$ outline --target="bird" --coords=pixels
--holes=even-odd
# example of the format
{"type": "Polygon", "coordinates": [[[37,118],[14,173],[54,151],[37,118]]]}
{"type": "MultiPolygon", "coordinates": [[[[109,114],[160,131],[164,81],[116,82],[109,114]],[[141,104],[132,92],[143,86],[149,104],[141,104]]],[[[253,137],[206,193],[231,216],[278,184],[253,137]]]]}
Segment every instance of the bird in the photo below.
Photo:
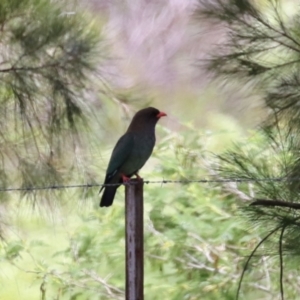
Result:
{"type": "MultiPolygon", "coordinates": [[[[151,155],[155,144],[155,128],[156,124],[160,118],[166,116],[166,113],[162,112],[157,109],[152,107],[148,107],[140,110],[135,114],[125,134],[119,138],[112,152],[108,165],[104,182],[104,184],[115,184],[128,182],[134,174],[139,179],[141,179],[138,172],[144,165],[151,155]]],[[[99,192],[100,194],[104,188],[104,191],[100,203],[100,207],[108,207],[112,205],[117,189],[119,185],[116,186],[102,186],[99,192]]]]}

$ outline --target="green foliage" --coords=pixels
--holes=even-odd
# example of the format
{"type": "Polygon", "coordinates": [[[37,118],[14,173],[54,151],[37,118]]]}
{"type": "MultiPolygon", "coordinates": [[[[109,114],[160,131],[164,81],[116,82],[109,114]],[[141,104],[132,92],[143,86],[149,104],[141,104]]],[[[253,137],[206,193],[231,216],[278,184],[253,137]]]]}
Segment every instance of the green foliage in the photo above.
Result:
{"type": "Polygon", "coordinates": [[[0,162],[1,176],[1,187],[5,187],[13,182],[20,182],[25,186],[52,184],[68,179],[71,156],[61,148],[74,149],[79,138],[78,128],[87,127],[86,119],[90,109],[84,100],[92,75],[96,68],[96,56],[99,43],[99,32],[93,24],[69,5],[47,0],[27,0],[17,1],[3,0],[0,5],[0,24],[1,28],[0,43],[1,50],[0,81],[0,136],[1,158],[0,162]],[[58,167],[60,159],[64,159],[65,164],[65,171],[58,167]],[[63,158],[67,154],[69,161],[63,158]]]}
{"type": "MultiPolygon", "coordinates": [[[[256,230],[241,220],[239,210],[240,202],[224,193],[221,186],[194,183],[190,184],[144,185],[145,211],[145,298],[151,299],[234,299],[235,294],[244,262],[243,256],[248,255],[253,247],[260,239],[256,230]]],[[[123,187],[118,190],[117,198],[113,206],[107,209],[98,209],[98,198],[92,193],[95,207],[81,211],[79,219],[69,213],[69,204],[64,209],[65,220],[62,226],[56,224],[54,229],[50,229],[56,236],[49,239],[49,234],[40,233],[38,238],[35,233],[27,242],[17,241],[22,247],[17,252],[18,256],[12,256],[12,263],[25,270],[33,272],[31,276],[36,291],[42,290],[45,298],[72,299],[124,299],[125,271],[124,210],[123,187]]],[[[209,177],[204,168],[210,162],[205,141],[205,133],[191,126],[183,135],[176,135],[162,128],[164,139],[159,142],[150,161],[158,161],[149,174],[143,172],[144,180],[157,178],[180,179],[209,177]]],[[[261,289],[268,285],[277,286],[277,273],[273,266],[277,261],[259,256],[246,274],[247,282],[244,287],[245,299],[256,299],[265,295],[261,289]],[[265,278],[265,271],[269,274],[269,283],[265,278]],[[263,269],[257,268],[263,264],[263,269]]],[[[26,233],[31,232],[24,221],[21,225],[26,233]]],[[[210,138],[219,140],[219,136],[210,132],[210,138]]],[[[259,137],[256,141],[263,145],[264,137],[259,137]]],[[[75,193],[72,198],[78,198],[80,193],[75,193]]],[[[31,228],[32,233],[37,229],[31,228]]],[[[16,242],[12,242],[11,249],[16,242]]]]}
{"type": "MultiPolygon", "coordinates": [[[[294,121],[298,119],[299,110],[296,105],[298,92],[298,76],[300,48],[299,29],[299,8],[295,9],[292,13],[287,14],[284,1],[276,0],[265,0],[265,7],[254,1],[242,0],[227,1],[218,0],[214,1],[200,1],[201,5],[197,14],[201,17],[220,23],[224,26],[226,35],[226,42],[217,47],[214,53],[208,61],[206,67],[216,76],[229,81],[237,80],[241,84],[246,84],[254,92],[261,94],[264,98],[267,106],[277,113],[277,117],[285,116],[294,121]]],[[[269,117],[273,120],[274,114],[269,117]]]]}
{"type": "MultiPolygon", "coordinates": [[[[255,256],[261,250],[262,255],[278,253],[279,258],[278,262],[281,299],[284,299],[284,293],[288,290],[290,294],[287,298],[294,298],[293,284],[288,284],[284,279],[283,274],[297,272],[297,265],[288,263],[296,260],[300,253],[298,240],[299,222],[299,176],[300,172],[299,147],[299,67],[300,42],[299,37],[299,7],[287,16],[283,1],[275,0],[266,1],[267,5],[259,7],[258,2],[248,1],[227,1],[217,0],[203,4],[204,8],[199,14],[225,25],[227,32],[227,42],[215,54],[208,63],[208,67],[216,76],[249,84],[256,93],[262,95],[266,106],[270,108],[268,117],[264,120],[262,128],[258,133],[259,139],[255,141],[248,139],[244,144],[238,143],[235,148],[219,156],[220,162],[217,175],[223,178],[240,178],[248,180],[258,180],[255,182],[238,184],[233,192],[237,195],[241,195],[245,198],[254,200],[251,206],[246,205],[241,211],[248,217],[250,225],[257,226],[265,230],[262,240],[258,242],[246,263],[241,280],[248,270],[250,260],[255,262],[255,256]]],[[[292,282],[297,281],[294,276],[292,282]]],[[[241,286],[238,288],[238,297],[241,286]]]]}
{"type": "MultiPolygon", "coordinates": [[[[299,253],[298,215],[297,210],[285,207],[273,208],[243,205],[240,201],[256,197],[298,202],[297,185],[284,181],[263,181],[271,177],[290,179],[298,175],[298,153],[297,122],[297,87],[298,77],[289,73],[299,64],[297,18],[290,20],[290,26],[282,26],[280,6],[271,5],[265,12],[247,1],[207,1],[204,15],[223,21],[229,33],[229,41],[211,61],[210,70],[220,73],[227,79],[232,75],[251,82],[265,95],[265,103],[276,114],[271,114],[263,130],[232,150],[220,155],[218,173],[213,170],[209,151],[220,152],[225,148],[223,138],[226,130],[234,130],[221,115],[211,118],[218,128],[217,135],[194,128],[190,123],[182,126],[187,130],[181,134],[158,128],[165,138],[159,143],[153,156],[157,163],[149,178],[181,180],[218,177],[227,178],[237,177],[245,179],[260,178],[262,181],[232,186],[194,183],[190,184],[145,185],[145,299],[234,299],[241,274],[243,282],[240,292],[244,299],[276,298],[279,288],[278,271],[284,257],[286,285],[285,292],[289,299],[295,298],[298,293],[296,259],[299,253]],[[262,246],[254,253],[250,252],[263,242],[262,246]],[[249,259],[249,253],[251,260],[244,271],[243,268],[249,259]]],[[[119,133],[115,114],[108,126],[103,127],[101,110],[85,100],[90,75],[96,65],[94,60],[98,37],[98,31],[85,19],[53,1],[24,0],[20,1],[1,1],[0,9],[2,60],[0,92],[0,130],[1,162],[0,183],[3,188],[12,182],[23,187],[51,185],[69,182],[92,183],[100,182],[101,171],[105,168],[108,155],[104,150],[102,137],[119,133]],[[94,128],[92,139],[87,124],[94,128]]],[[[18,201],[6,193],[1,194],[2,204],[9,209],[1,223],[1,234],[0,253],[3,287],[0,293],[0,298],[15,299],[22,294],[21,299],[124,299],[124,207],[121,187],[114,206],[107,209],[98,209],[98,189],[79,189],[53,192],[45,191],[23,193],[30,204],[18,201]],[[47,204],[43,211],[49,218],[45,221],[28,214],[29,207],[37,203],[47,204]],[[12,219],[18,229],[13,236],[6,231],[5,219],[12,219]],[[86,199],[80,205],[79,219],[74,212],[74,206],[78,199],[86,199]],[[55,203],[58,198],[61,205],[58,211],[55,203]]],[[[102,105],[113,106],[102,97],[102,105]]]]}

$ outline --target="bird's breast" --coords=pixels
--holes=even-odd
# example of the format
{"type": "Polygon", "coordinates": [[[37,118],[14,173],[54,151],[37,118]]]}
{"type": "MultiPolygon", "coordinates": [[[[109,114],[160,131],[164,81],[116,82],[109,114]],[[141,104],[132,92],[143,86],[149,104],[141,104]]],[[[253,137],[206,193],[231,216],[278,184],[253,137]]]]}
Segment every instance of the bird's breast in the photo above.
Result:
{"type": "Polygon", "coordinates": [[[131,175],[135,173],[144,166],[144,165],[149,158],[153,150],[155,143],[155,136],[154,134],[148,135],[136,135],[134,138],[134,144],[131,150],[131,152],[128,158],[121,168],[120,172],[127,175],[131,175]]]}

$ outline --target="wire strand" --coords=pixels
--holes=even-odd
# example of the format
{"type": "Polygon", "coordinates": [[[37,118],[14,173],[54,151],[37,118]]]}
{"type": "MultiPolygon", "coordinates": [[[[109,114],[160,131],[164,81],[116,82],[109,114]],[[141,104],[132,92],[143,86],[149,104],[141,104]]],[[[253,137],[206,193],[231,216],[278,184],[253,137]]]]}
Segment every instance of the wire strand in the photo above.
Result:
{"type": "MultiPolygon", "coordinates": [[[[192,180],[194,179],[180,180],[158,180],[156,181],[144,180],[144,184],[169,184],[174,183],[178,184],[203,183],[236,183],[259,182],[269,182],[300,181],[300,177],[298,178],[242,178],[220,179],[198,179],[192,180]]],[[[118,186],[123,185],[123,183],[109,184],[101,184],[94,183],[90,184],[85,184],[63,185],[36,186],[18,187],[10,187],[8,188],[4,187],[0,188],[0,192],[24,191],[43,190],[57,190],[61,189],[82,188],[103,187],[114,186],[118,186]]],[[[129,181],[124,184],[130,184],[132,185],[137,183],[134,181],[129,181]]]]}

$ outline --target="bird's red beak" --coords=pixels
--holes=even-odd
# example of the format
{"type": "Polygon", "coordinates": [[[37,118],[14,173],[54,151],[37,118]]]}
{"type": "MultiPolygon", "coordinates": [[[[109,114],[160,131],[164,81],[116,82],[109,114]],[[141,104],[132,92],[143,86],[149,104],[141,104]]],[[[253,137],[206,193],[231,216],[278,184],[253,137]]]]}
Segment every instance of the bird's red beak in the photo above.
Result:
{"type": "Polygon", "coordinates": [[[163,112],[159,112],[156,117],[159,118],[164,117],[162,116],[167,116],[167,114],[163,112]]]}

